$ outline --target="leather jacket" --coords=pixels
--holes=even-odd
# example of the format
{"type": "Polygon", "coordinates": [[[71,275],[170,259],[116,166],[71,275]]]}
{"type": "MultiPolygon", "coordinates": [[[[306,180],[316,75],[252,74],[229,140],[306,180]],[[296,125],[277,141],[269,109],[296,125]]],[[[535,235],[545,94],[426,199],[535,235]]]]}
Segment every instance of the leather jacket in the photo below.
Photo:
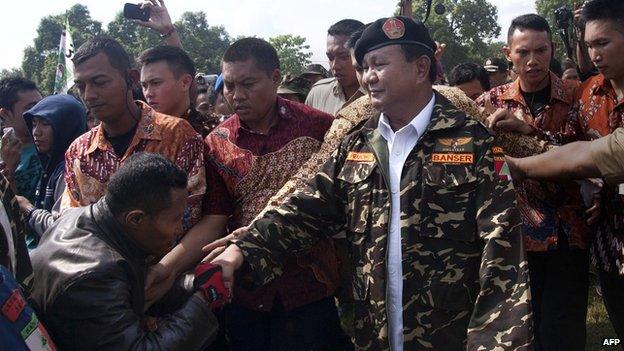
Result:
{"type": "Polygon", "coordinates": [[[38,247],[32,254],[35,282],[31,295],[32,303],[60,350],[200,350],[205,348],[213,338],[218,328],[217,322],[208,305],[195,295],[185,299],[177,310],[166,316],[159,318],[156,327],[150,331],[142,327],[145,316],[144,309],[144,284],[146,275],[148,254],[141,250],[122,230],[121,226],[112,214],[103,198],[95,204],[86,207],[68,209],[44,235],[38,247]]]}

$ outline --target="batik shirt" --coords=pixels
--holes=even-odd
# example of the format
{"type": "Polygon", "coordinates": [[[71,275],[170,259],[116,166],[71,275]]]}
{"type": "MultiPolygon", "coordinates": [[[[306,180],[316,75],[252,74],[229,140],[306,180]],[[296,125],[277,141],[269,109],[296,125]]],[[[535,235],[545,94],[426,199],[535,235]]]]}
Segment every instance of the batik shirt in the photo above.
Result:
{"type": "MultiPolygon", "coordinates": [[[[599,74],[584,82],[579,91],[576,104],[572,112],[567,131],[567,135],[574,136],[586,140],[593,140],[607,135],[624,126],[624,99],[618,99],[614,89],[610,83],[603,75],[599,74]]],[[[592,242],[592,260],[597,267],[612,272],[617,272],[624,275],[624,220],[624,185],[605,185],[601,193],[603,210],[598,221],[598,229],[595,238],[592,242]]]]}
{"type": "MultiPolygon", "coordinates": [[[[583,249],[587,248],[587,244],[589,228],[585,222],[586,218],[579,185],[573,182],[568,182],[563,184],[526,180],[519,184],[515,183],[515,187],[518,205],[523,221],[523,230],[525,247],[527,251],[545,251],[557,249],[560,235],[565,235],[570,246],[583,249]]],[[[532,115],[530,109],[521,92],[519,79],[512,83],[497,87],[485,93],[477,100],[477,104],[486,107],[503,108],[510,111],[518,118],[532,126],[535,130],[534,138],[553,143],[561,142],[560,137],[565,133],[569,114],[574,102],[574,95],[577,85],[563,81],[551,73],[550,80],[550,101],[543,110],[535,116],[532,115]]]]}
{"type": "Polygon", "coordinates": [[[130,155],[139,152],[148,152],[161,154],[185,171],[188,177],[188,187],[189,193],[188,206],[183,219],[183,227],[185,232],[198,222],[201,217],[201,207],[202,199],[206,191],[206,184],[203,151],[203,144],[201,138],[185,120],[156,112],[146,104],[138,102],[141,112],[141,116],[135,133],[124,155],[120,157],[115,152],[111,144],[106,138],[101,124],[95,127],[74,141],[66,153],[65,172],[66,188],[62,198],[61,208],[85,206],[97,202],[105,193],[107,185],[111,177],[130,155]]]}
{"type": "MultiPolygon", "coordinates": [[[[207,185],[209,190],[205,200],[204,214],[218,214],[231,216],[228,222],[229,231],[248,225],[266,205],[268,201],[318,149],[333,120],[332,116],[305,105],[278,98],[276,107],[277,121],[267,134],[260,134],[245,127],[238,115],[234,115],[213,130],[205,140],[207,147],[207,185]]],[[[332,295],[337,283],[337,263],[332,241],[328,239],[310,250],[294,255],[288,255],[285,273],[280,279],[252,290],[244,285],[252,278],[247,274],[238,279],[234,291],[234,303],[259,311],[271,311],[277,294],[287,311],[332,295]]]]}

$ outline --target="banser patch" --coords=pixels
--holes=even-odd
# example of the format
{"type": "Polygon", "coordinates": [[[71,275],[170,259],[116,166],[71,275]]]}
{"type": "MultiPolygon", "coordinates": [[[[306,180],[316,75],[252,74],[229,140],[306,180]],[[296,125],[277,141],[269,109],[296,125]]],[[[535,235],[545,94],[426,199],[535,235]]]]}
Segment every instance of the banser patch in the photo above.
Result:
{"type": "Polygon", "coordinates": [[[440,138],[436,140],[433,154],[431,159],[433,163],[454,164],[474,164],[474,152],[473,137],[467,136],[463,137],[451,138],[440,138]]]}

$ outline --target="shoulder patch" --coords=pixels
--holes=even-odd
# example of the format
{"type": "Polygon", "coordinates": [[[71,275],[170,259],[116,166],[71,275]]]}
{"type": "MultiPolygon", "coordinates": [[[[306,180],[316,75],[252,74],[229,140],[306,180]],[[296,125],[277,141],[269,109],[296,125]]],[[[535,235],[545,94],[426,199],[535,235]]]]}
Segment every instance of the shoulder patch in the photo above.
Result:
{"type": "Polygon", "coordinates": [[[503,180],[512,181],[511,172],[508,165],[506,161],[504,150],[501,146],[492,146],[493,159],[494,158],[495,171],[498,177],[503,180]]]}

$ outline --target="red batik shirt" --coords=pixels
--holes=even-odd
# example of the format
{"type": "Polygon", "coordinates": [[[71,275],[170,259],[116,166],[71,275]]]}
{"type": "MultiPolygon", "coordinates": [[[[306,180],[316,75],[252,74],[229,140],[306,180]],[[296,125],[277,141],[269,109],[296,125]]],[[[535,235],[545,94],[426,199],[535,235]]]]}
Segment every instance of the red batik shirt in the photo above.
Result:
{"type": "MultiPolygon", "coordinates": [[[[577,135],[586,140],[593,140],[612,133],[616,128],[624,126],[624,100],[619,100],[611,84],[603,75],[599,74],[584,82],[577,96],[578,102],[575,106],[567,131],[571,135],[577,135]]],[[[624,186],[612,186],[604,185],[601,195],[603,208],[598,224],[598,228],[596,236],[592,243],[592,261],[598,267],[606,271],[624,273],[624,186]]]]}
{"type": "MultiPolygon", "coordinates": [[[[560,231],[566,235],[569,245],[573,247],[585,249],[587,244],[589,229],[585,221],[585,210],[581,197],[579,185],[573,182],[559,184],[526,180],[519,184],[514,182],[518,206],[523,222],[523,237],[526,251],[545,251],[557,249],[559,239],[558,235],[560,231]]],[[[556,143],[566,131],[568,117],[574,101],[574,94],[578,84],[564,82],[551,72],[550,79],[550,101],[547,105],[537,116],[533,116],[521,92],[519,79],[512,83],[497,87],[485,93],[477,100],[477,104],[484,107],[504,108],[510,111],[518,118],[529,124],[536,130],[534,137],[556,143]]]]}
{"type": "MultiPolygon", "coordinates": [[[[229,215],[228,232],[248,225],[265,206],[271,198],[319,148],[333,120],[332,116],[302,104],[278,98],[276,112],[278,116],[277,122],[267,134],[256,133],[243,126],[238,115],[234,115],[214,129],[205,139],[207,149],[206,160],[208,193],[204,202],[204,213],[210,215],[229,215]]],[[[270,311],[277,295],[287,311],[332,295],[337,282],[337,259],[330,239],[323,241],[309,251],[284,258],[284,272],[280,277],[268,284],[253,290],[244,287],[246,281],[251,281],[251,276],[243,276],[236,281],[238,286],[234,290],[234,302],[248,308],[261,311],[270,311]]]]}
{"type": "Polygon", "coordinates": [[[206,191],[203,145],[201,138],[185,120],[159,113],[144,103],[137,102],[141,110],[141,118],[138,124],[135,134],[124,155],[120,158],[115,152],[111,144],[105,137],[101,124],[95,127],[75,140],[70,146],[66,154],[65,172],[66,188],[62,198],[61,208],[85,206],[97,202],[105,193],[107,185],[111,177],[125,160],[131,155],[138,152],[148,152],[161,154],[187,172],[189,194],[188,207],[183,220],[183,225],[185,232],[201,219],[201,210],[202,198],[206,191]]]}

